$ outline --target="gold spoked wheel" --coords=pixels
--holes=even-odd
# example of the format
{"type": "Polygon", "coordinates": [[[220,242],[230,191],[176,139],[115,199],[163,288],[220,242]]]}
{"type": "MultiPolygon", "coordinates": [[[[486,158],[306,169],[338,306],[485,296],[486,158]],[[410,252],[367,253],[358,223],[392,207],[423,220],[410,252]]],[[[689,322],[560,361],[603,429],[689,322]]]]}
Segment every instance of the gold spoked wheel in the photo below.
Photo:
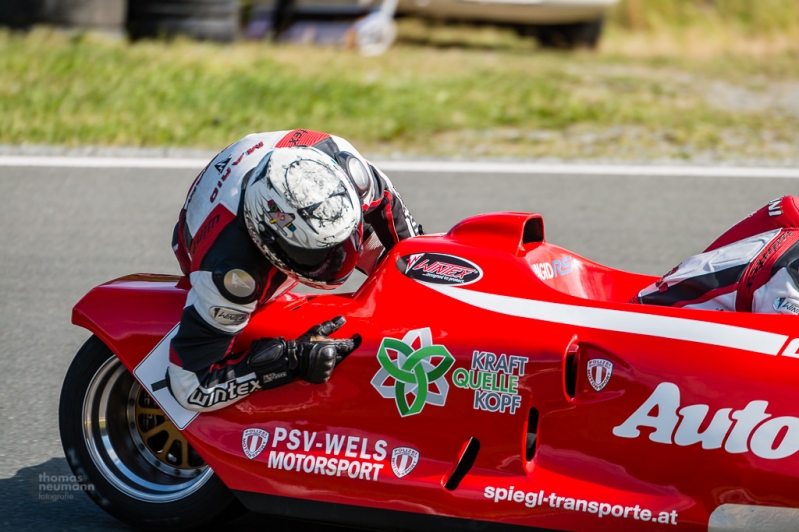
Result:
{"type": "Polygon", "coordinates": [[[196,492],[213,476],[213,472],[149,395],[113,355],[103,363],[88,383],[82,407],[84,441],[92,460],[105,480],[125,495],[140,501],[164,503],[180,500],[196,492]]]}
{"type": "Polygon", "coordinates": [[[135,426],[140,442],[159,462],[171,468],[190,470],[194,470],[205,465],[204,461],[189,444],[183,435],[158,406],[149,394],[142,387],[138,387],[138,392],[133,400],[133,413],[130,417],[135,420],[135,426]]]}

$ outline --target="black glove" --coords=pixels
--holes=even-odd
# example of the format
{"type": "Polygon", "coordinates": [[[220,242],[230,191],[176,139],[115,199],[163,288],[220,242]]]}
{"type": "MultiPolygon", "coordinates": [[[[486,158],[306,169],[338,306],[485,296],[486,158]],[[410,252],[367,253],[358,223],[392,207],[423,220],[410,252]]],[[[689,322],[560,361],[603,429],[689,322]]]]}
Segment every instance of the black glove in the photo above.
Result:
{"type": "Polygon", "coordinates": [[[286,341],[282,337],[278,338],[264,338],[252,342],[248,359],[249,366],[254,372],[263,389],[276,387],[292,381],[296,375],[297,361],[296,357],[289,356],[286,341]]]}
{"type": "Polygon", "coordinates": [[[344,316],[338,316],[329,321],[314,326],[305,333],[292,342],[288,342],[290,351],[294,347],[298,361],[298,368],[297,375],[308,382],[320,384],[327,381],[330,377],[334,368],[345,357],[360,345],[361,339],[358,334],[348,339],[332,339],[328,337],[346,323],[344,316]]]}
{"type": "Polygon", "coordinates": [[[344,317],[338,316],[332,320],[316,325],[295,340],[286,341],[282,338],[260,339],[251,344],[249,363],[264,388],[271,388],[291,381],[296,375],[311,383],[324,383],[329,379],[336,364],[360,345],[360,336],[356,335],[349,339],[332,339],[327,337],[340,328],[346,321],[344,317]]]}

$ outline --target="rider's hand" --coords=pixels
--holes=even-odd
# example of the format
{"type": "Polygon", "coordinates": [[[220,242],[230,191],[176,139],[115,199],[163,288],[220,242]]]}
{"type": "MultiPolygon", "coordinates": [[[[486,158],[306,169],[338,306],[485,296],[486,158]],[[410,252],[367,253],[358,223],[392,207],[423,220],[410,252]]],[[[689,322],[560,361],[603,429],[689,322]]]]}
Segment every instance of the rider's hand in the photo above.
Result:
{"type": "Polygon", "coordinates": [[[298,362],[297,375],[308,382],[315,383],[323,383],[329,379],[335,366],[345,357],[360,345],[361,340],[359,334],[347,339],[332,339],[328,337],[346,323],[345,317],[339,316],[321,324],[316,325],[295,340],[287,342],[289,350],[295,349],[298,362]]]}
{"type": "Polygon", "coordinates": [[[339,316],[331,320],[314,326],[295,340],[285,340],[281,338],[264,338],[253,342],[250,349],[249,364],[261,381],[262,387],[271,387],[289,382],[296,375],[311,383],[324,383],[329,379],[337,363],[360,345],[361,340],[359,334],[347,339],[332,339],[328,337],[346,322],[345,317],[339,316]]]}

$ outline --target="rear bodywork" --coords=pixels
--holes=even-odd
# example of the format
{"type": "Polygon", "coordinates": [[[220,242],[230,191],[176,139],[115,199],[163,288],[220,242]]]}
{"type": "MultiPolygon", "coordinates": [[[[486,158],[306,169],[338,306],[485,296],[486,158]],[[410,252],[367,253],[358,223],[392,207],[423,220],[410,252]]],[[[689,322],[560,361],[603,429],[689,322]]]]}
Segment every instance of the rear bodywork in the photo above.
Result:
{"type": "MultiPolygon", "coordinates": [[[[361,334],[364,343],[336,369],[330,382],[316,386],[301,381],[252,395],[229,408],[196,416],[182,432],[228,487],[253,511],[392,529],[528,527],[563,530],[744,530],[761,518],[789,524],[799,517],[799,420],[796,402],[799,338],[795,318],[641,306],[625,302],[655,278],[608,269],[545,241],[542,218],[531,214],[503,213],[470,218],[443,235],[419,237],[398,244],[356,294],[284,297],[259,310],[236,342],[240,350],[259,337],[298,336],[312,324],[343,314],[348,321],[337,335],[361,334]]],[[[95,288],[74,308],[73,321],[98,335],[132,372],[179,320],[188,287],[185,279],[157,276],[131,276],[95,288]]]]}

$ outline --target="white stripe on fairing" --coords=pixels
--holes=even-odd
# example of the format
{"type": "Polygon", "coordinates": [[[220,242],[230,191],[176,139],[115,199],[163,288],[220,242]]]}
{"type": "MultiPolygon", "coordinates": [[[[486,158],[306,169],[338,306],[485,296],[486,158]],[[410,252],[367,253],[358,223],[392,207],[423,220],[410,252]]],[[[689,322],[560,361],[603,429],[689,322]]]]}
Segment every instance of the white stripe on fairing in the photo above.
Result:
{"type": "MultiPolygon", "coordinates": [[[[514,162],[419,161],[385,160],[372,160],[376,166],[385,171],[416,173],[470,173],[548,175],[619,176],[640,177],[717,177],[740,178],[774,178],[799,179],[799,168],[781,167],[736,167],[712,166],[595,164],[514,162]]],[[[67,167],[90,168],[133,168],[202,169],[210,159],[198,158],[175,158],[63,156],[0,156],[0,167],[67,167]]]]}
{"type": "Polygon", "coordinates": [[[473,291],[452,286],[435,285],[423,283],[442,294],[472,306],[507,315],[549,322],[610,331],[645,335],[732,348],[777,356],[789,336],[757,330],[733,326],[679,318],[641,313],[538,301],[473,291]]]}

